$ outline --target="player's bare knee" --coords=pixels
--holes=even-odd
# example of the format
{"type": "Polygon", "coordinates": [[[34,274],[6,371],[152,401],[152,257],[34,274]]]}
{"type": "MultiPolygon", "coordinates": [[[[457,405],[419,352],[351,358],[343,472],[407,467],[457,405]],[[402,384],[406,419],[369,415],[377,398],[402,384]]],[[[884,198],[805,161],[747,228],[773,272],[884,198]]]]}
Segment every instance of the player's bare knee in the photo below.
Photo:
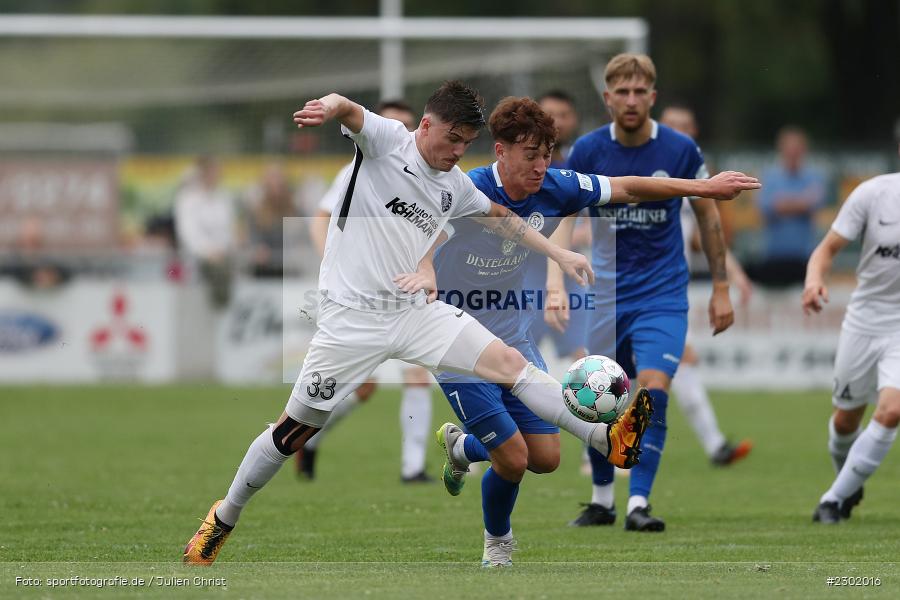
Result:
{"type": "Polygon", "coordinates": [[[529,464],[528,469],[535,473],[544,474],[553,472],[558,468],[560,461],[560,456],[558,452],[554,453],[549,452],[547,453],[536,454],[532,453],[529,456],[529,464]]]}
{"type": "Polygon", "coordinates": [[[891,393],[885,394],[883,390],[880,396],[879,401],[873,416],[875,420],[885,427],[890,428],[896,428],[900,422],[900,392],[891,393]]]}
{"type": "Polygon", "coordinates": [[[833,416],[833,422],[835,431],[841,435],[849,435],[856,431],[860,425],[865,407],[861,409],[848,410],[836,409],[833,416]]]}
{"type": "Polygon", "coordinates": [[[368,400],[375,391],[377,387],[376,382],[371,380],[363,383],[356,389],[356,393],[358,398],[360,402],[364,402],[368,400]]]}
{"type": "Polygon", "coordinates": [[[648,369],[638,373],[638,379],[639,385],[650,390],[654,389],[667,391],[670,385],[671,379],[667,374],[662,371],[652,369],[648,369]]]}
{"type": "Polygon", "coordinates": [[[520,481],[529,466],[529,455],[528,448],[521,435],[515,435],[490,452],[491,458],[492,466],[497,473],[502,477],[510,481],[520,481]]]}
{"type": "Polygon", "coordinates": [[[475,365],[474,371],[477,376],[492,382],[502,384],[510,387],[515,383],[517,378],[528,363],[519,351],[514,348],[508,346],[499,340],[494,340],[482,353],[475,365]]]}
{"type": "Polygon", "coordinates": [[[517,482],[521,480],[529,466],[527,449],[521,452],[512,453],[496,458],[492,458],[492,465],[495,471],[502,477],[507,480],[517,482]]]}
{"type": "Polygon", "coordinates": [[[691,365],[695,365],[699,363],[699,358],[696,352],[693,347],[689,345],[685,345],[684,350],[682,354],[681,360],[681,364],[691,365]]]}
{"type": "Polygon", "coordinates": [[[412,387],[430,387],[432,379],[428,370],[422,367],[414,367],[403,370],[403,381],[404,385],[412,387]]]}
{"type": "Polygon", "coordinates": [[[502,360],[502,370],[504,375],[509,381],[514,382],[518,376],[529,362],[524,357],[517,349],[510,347],[505,347],[502,360]]]}

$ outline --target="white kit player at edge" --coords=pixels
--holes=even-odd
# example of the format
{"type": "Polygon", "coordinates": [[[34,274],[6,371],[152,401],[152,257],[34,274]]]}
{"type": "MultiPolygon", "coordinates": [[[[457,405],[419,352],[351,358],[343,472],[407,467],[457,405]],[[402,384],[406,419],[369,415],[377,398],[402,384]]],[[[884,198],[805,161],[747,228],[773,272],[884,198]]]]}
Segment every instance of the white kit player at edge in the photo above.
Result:
{"type": "MultiPolygon", "coordinates": [[[[900,419],[900,274],[900,172],[879,176],[863,182],[849,196],[842,206],[830,230],[809,259],[802,301],[804,313],[820,312],[829,295],[824,280],[835,255],[851,241],[862,237],[861,253],[856,273],[858,282],[849,302],[842,325],[834,369],[833,403],[835,410],[830,420],[828,449],[837,475],[830,488],[824,493],[813,515],[813,522],[835,524],[850,518],[852,509],[863,499],[863,484],[878,468],[895,440],[900,419]],[[868,403],[877,404],[871,419],[864,431],[859,428],[868,403]]],[[[900,152],[900,120],[895,131],[900,152]]]]}
{"type": "MultiPolygon", "coordinates": [[[[408,365],[402,370],[403,384],[399,418],[401,429],[401,482],[408,484],[429,483],[435,480],[426,473],[426,451],[431,427],[432,407],[431,387],[434,379],[427,370],[418,366],[408,365]]],[[[310,480],[315,479],[315,465],[322,441],[337,424],[368,400],[375,392],[377,385],[374,377],[360,386],[336,405],[324,427],[315,435],[295,454],[297,475],[310,480]]],[[[321,260],[324,253],[330,217],[336,211],[340,211],[341,201],[354,166],[353,160],[338,172],[329,188],[320,200],[315,218],[311,219],[309,225],[310,235],[321,260]]],[[[403,99],[380,101],[374,110],[377,114],[401,122],[409,132],[415,130],[417,122],[412,109],[403,99]]]]}
{"type": "Polygon", "coordinates": [[[450,218],[475,217],[491,232],[551,258],[567,274],[583,284],[593,277],[588,258],[555,245],[506,208],[490,201],[456,165],[484,125],[483,102],[477,92],[459,82],[446,82],[429,98],[417,131],[409,133],[401,123],[378,116],[336,93],[309,102],[293,116],[298,127],[318,126],[332,119],[341,122],[343,134],[356,143],[356,157],[339,212],[332,215],[319,280],[321,298],[315,335],[283,415],[251,443],[224,500],[213,503],[204,521],[182,553],[185,564],[212,565],[249,499],[275,475],[283,463],[323,426],[334,406],[369,377],[374,369],[390,357],[429,368],[470,374],[506,387],[540,418],[564,429],[589,444],[615,465],[629,467],[637,463],[641,440],[652,411],[648,394],[639,394],[629,410],[613,424],[587,423],[571,415],[560,398],[561,383],[528,362],[519,351],[506,345],[468,314],[436,299],[437,289],[426,289],[434,280],[434,273],[419,273],[420,263],[434,251],[436,239],[450,218]]]}

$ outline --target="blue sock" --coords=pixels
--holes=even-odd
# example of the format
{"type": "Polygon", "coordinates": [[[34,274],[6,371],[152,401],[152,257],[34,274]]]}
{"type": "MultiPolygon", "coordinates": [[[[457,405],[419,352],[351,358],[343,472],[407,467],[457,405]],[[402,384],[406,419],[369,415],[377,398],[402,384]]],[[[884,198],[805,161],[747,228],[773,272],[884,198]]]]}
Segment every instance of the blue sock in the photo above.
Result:
{"type": "Polygon", "coordinates": [[[510,482],[497,475],[492,468],[488,468],[482,479],[482,503],[485,527],[486,531],[493,536],[503,536],[511,531],[510,517],[514,507],[519,488],[519,483],[510,482]]]}
{"type": "Polygon", "coordinates": [[[598,451],[592,447],[588,447],[588,452],[592,470],[592,481],[594,485],[602,486],[612,483],[614,479],[614,466],[598,451]]]}
{"type": "Polygon", "coordinates": [[[464,444],[463,448],[467,459],[471,462],[475,462],[490,461],[490,456],[488,451],[486,448],[475,435],[469,434],[464,439],[464,444]]]}
{"type": "Polygon", "coordinates": [[[667,432],[666,415],[668,396],[666,391],[652,388],[649,392],[653,400],[653,414],[649,425],[643,437],[641,445],[641,452],[638,464],[631,469],[630,486],[630,496],[640,495],[649,498],[655,477],[658,470],[667,432]]]}

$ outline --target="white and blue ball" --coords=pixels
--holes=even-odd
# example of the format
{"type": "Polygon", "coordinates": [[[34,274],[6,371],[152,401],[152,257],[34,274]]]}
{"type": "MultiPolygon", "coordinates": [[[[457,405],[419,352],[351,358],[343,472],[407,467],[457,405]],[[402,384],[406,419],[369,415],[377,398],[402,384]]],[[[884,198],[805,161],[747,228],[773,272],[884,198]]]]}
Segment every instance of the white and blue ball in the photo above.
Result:
{"type": "Polygon", "coordinates": [[[562,382],[563,399],[568,409],[577,417],[588,422],[611,423],[624,413],[629,404],[630,380],[620,365],[615,361],[605,356],[591,355],[576,361],[567,371],[562,382]]]}

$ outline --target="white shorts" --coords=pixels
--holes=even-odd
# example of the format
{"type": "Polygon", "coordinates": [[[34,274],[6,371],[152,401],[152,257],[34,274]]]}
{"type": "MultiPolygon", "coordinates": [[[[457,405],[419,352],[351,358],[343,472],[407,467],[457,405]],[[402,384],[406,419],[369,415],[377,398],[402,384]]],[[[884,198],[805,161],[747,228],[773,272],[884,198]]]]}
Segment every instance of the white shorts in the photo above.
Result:
{"type": "Polygon", "coordinates": [[[355,310],[325,298],[320,302],[317,322],[318,328],[311,342],[301,371],[285,410],[296,421],[320,428],[336,404],[368,379],[376,368],[388,359],[397,359],[425,367],[433,371],[449,370],[471,374],[478,359],[485,347],[497,338],[466,312],[440,301],[395,312],[379,313],[355,310]],[[448,352],[449,347],[459,348],[464,341],[465,352],[448,352]]]}
{"type": "Polygon", "coordinates": [[[900,333],[881,336],[871,336],[848,331],[842,328],[839,340],[834,370],[833,405],[837,408],[844,410],[856,409],[869,403],[877,403],[878,391],[886,387],[900,389],[900,333]]]}

